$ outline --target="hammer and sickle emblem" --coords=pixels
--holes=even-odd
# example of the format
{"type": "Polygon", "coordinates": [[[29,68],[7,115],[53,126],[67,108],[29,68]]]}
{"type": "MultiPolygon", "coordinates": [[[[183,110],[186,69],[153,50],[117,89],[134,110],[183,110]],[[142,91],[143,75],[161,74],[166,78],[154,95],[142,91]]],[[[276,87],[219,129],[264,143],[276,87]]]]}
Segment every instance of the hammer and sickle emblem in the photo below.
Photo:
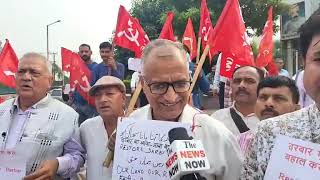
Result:
{"type": "Polygon", "coordinates": [[[124,35],[129,41],[134,42],[135,42],[137,46],[140,46],[140,42],[139,44],[138,39],[139,33],[137,29],[135,29],[135,33],[133,27],[132,29],[132,24],[133,24],[131,20],[129,18],[128,22],[129,28],[127,29],[129,33],[129,35],[126,31],[126,30],[121,31],[116,35],[119,37],[123,36],[124,35]]]}

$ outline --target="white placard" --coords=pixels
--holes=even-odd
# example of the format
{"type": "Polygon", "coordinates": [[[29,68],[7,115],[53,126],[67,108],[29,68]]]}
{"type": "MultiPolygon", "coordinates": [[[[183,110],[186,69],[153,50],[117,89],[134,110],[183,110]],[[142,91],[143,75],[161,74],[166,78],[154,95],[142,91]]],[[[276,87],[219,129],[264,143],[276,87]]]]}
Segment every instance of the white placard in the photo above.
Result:
{"type": "Polygon", "coordinates": [[[128,69],[131,70],[135,71],[136,72],[141,72],[141,59],[135,58],[129,58],[128,61],[128,69]]]}
{"type": "Polygon", "coordinates": [[[277,179],[282,180],[320,180],[320,145],[298,139],[296,139],[281,135],[278,135],[275,141],[275,145],[272,151],[270,159],[265,175],[264,180],[273,180],[277,179]]]}
{"type": "Polygon", "coordinates": [[[168,150],[169,146],[168,135],[168,131],[173,128],[179,127],[183,127],[187,129],[190,136],[190,126],[184,123],[174,122],[133,119],[123,119],[122,121],[118,121],[114,161],[112,176],[112,180],[169,180],[169,175],[165,165],[168,158],[168,150]]]}
{"type": "Polygon", "coordinates": [[[0,150],[0,180],[4,180],[8,179],[13,180],[20,180],[24,178],[26,174],[26,161],[25,157],[18,155],[15,151],[9,150],[0,150]]]}

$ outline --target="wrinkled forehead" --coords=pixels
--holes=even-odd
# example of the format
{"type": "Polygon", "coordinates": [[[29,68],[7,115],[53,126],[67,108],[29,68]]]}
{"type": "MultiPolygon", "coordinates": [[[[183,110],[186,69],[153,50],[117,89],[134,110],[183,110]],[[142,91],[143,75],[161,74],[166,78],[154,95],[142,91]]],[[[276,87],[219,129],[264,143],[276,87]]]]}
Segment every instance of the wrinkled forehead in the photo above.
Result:
{"type": "Polygon", "coordinates": [[[150,58],[150,56],[160,58],[169,59],[167,58],[174,59],[181,59],[185,60],[186,56],[183,55],[179,49],[171,45],[169,45],[163,46],[165,45],[157,47],[156,47],[152,49],[147,57],[148,58],[150,58]]]}
{"type": "Polygon", "coordinates": [[[121,91],[120,87],[117,85],[102,85],[96,89],[94,94],[103,93],[111,93],[109,92],[116,93],[123,93],[125,92],[121,91]]]}
{"type": "Polygon", "coordinates": [[[235,71],[232,79],[236,79],[249,78],[259,79],[259,75],[256,69],[252,67],[245,67],[238,69],[236,72],[235,71]]]}
{"type": "Polygon", "coordinates": [[[142,63],[142,67],[143,73],[147,70],[156,66],[160,66],[164,64],[168,64],[168,68],[172,66],[178,66],[182,65],[184,67],[187,73],[189,71],[189,67],[185,54],[181,51],[175,47],[171,46],[159,46],[161,47],[156,47],[152,49],[144,59],[142,63]]]}
{"type": "Polygon", "coordinates": [[[280,95],[289,97],[291,96],[291,92],[289,88],[286,86],[281,86],[279,87],[267,87],[261,88],[258,95],[264,94],[267,95],[273,96],[280,95]]]}
{"type": "Polygon", "coordinates": [[[44,70],[48,69],[46,67],[46,63],[40,58],[35,57],[32,57],[28,58],[24,58],[20,60],[18,65],[18,69],[39,69],[44,70]]]}

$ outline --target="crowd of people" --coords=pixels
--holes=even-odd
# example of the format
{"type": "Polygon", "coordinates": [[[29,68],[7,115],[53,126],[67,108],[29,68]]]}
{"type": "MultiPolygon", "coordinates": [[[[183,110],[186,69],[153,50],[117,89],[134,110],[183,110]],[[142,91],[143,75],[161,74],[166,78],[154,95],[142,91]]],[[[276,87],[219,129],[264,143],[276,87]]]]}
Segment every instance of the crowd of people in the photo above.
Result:
{"type": "MultiPolygon", "coordinates": [[[[139,78],[149,104],[134,111],[129,117],[137,119],[170,121],[186,123],[192,125],[192,134],[194,138],[203,142],[211,168],[200,175],[209,180],[263,179],[266,171],[275,142],[276,136],[280,134],[319,144],[320,138],[320,9],[300,28],[300,44],[305,66],[303,74],[297,75],[296,79],[303,77],[303,89],[313,102],[308,106],[304,107],[305,99],[301,99],[301,90],[294,80],[290,79],[285,71],[280,71],[280,75],[275,77],[265,77],[265,73],[259,68],[252,66],[243,66],[236,69],[230,80],[218,82],[222,86],[229,85],[233,103],[228,107],[224,106],[210,116],[195,108],[190,100],[189,91],[191,84],[191,75],[197,65],[189,62],[187,54],[182,44],[168,40],[158,39],[150,42],[145,48],[141,59],[142,66],[139,78]]],[[[42,55],[35,53],[27,53],[20,59],[16,76],[16,85],[17,97],[6,101],[0,104],[0,130],[2,137],[0,144],[3,150],[14,149],[16,153],[25,156],[27,160],[25,180],[56,179],[62,179],[75,178],[81,167],[86,167],[86,178],[90,180],[111,179],[112,175],[112,167],[103,166],[107,152],[114,151],[116,140],[115,135],[118,119],[123,118],[126,110],[126,87],[122,81],[124,77],[124,65],[114,60],[112,44],[103,41],[100,45],[100,54],[103,62],[99,64],[95,63],[91,58],[92,51],[89,45],[83,43],[79,48],[79,54],[93,74],[93,80],[88,94],[95,99],[95,107],[88,104],[75,89],[71,94],[68,104],[63,103],[53,98],[48,94],[53,80],[51,64],[42,55]]],[[[206,76],[201,73],[199,82],[206,76]]],[[[217,93],[223,89],[216,86],[217,93]]],[[[210,89],[207,84],[204,91],[210,89]]],[[[193,103],[198,103],[195,96],[193,103]]],[[[284,63],[277,59],[278,64],[284,63]]]]}

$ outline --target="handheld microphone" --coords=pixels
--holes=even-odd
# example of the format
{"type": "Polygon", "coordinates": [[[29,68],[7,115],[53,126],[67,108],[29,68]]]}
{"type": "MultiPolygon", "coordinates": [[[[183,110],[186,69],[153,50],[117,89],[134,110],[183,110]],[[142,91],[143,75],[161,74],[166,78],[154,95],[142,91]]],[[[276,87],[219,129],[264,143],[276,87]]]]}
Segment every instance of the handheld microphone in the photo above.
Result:
{"type": "Polygon", "coordinates": [[[190,136],[188,134],[186,129],[182,127],[174,128],[170,130],[168,134],[169,138],[170,145],[168,154],[169,154],[168,160],[166,162],[166,166],[169,172],[170,179],[175,180],[206,180],[206,178],[200,176],[199,172],[204,171],[210,169],[210,165],[205,152],[202,142],[199,140],[195,140],[190,136]]]}

